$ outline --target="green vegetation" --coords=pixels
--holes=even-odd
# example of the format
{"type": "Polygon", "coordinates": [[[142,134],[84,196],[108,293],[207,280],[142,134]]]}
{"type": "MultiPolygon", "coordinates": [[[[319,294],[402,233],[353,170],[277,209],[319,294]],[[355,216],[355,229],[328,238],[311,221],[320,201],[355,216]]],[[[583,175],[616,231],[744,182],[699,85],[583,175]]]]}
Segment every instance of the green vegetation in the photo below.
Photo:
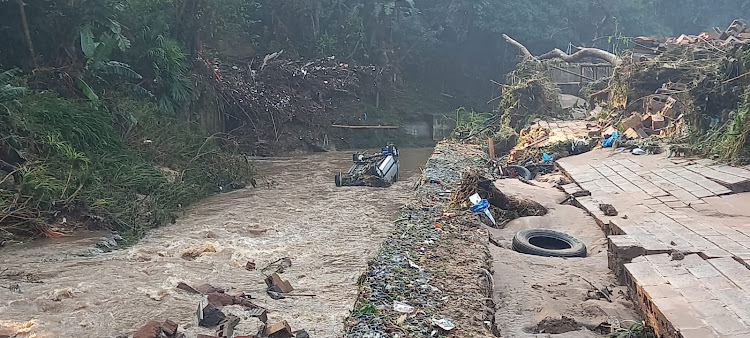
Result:
{"type": "MultiPolygon", "coordinates": [[[[744,0],[721,0],[709,6],[698,0],[684,2],[645,0],[604,1],[416,0],[236,0],[218,1],[196,0],[42,0],[0,1],[0,68],[24,70],[21,79],[14,70],[0,74],[0,157],[3,171],[0,225],[6,232],[37,233],[62,213],[78,212],[89,218],[138,235],[146,228],[173,220],[175,210],[215,191],[242,185],[249,177],[229,135],[225,135],[226,106],[234,104],[215,89],[219,75],[213,71],[224,60],[257,68],[264,55],[284,50],[283,57],[294,59],[335,56],[336,62],[373,65],[378,74],[389,74],[379,81],[393,88],[389,97],[380,97],[383,91],[352,106],[351,112],[334,111],[346,118],[368,112],[373,121],[405,121],[463,105],[470,111],[486,111],[499,102],[498,115],[461,112],[455,120],[465,132],[492,137],[500,143],[510,143],[517,128],[535,116],[556,116],[558,109],[551,98],[556,94],[544,79],[526,76],[540,70],[527,63],[511,75],[499,101],[486,101],[498,95],[498,87],[490,82],[516,67],[516,51],[500,38],[502,32],[524,42],[534,54],[572,45],[597,47],[617,52],[627,47],[632,35],[693,33],[738,17],[750,17],[750,5],[744,0]],[[416,103],[396,96],[419,97],[416,103]]],[[[715,136],[713,151],[724,157],[737,156],[736,143],[745,139],[715,136]]],[[[732,115],[733,124],[722,127],[731,135],[745,135],[747,103],[732,115]]],[[[383,133],[354,139],[382,140],[392,136],[383,133]]]]}
{"type": "Polygon", "coordinates": [[[220,190],[241,187],[250,179],[252,172],[244,157],[235,155],[230,143],[219,135],[208,136],[194,123],[159,116],[153,103],[116,98],[111,106],[114,114],[97,103],[63,98],[52,92],[34,91],[24,95],[19,87],[9,86],[7,82],[1,85],[3,101],[1,144],[3,152],[0,157],[6,165],[0,172],[0,237],[19,236],[33,236],[41,232],[54,237],[55,232],[49,224],[59,224],[64,219],[95,227],[107,227],[120,230],[132,240],[141,237],[147,229],[174,221],[176,212],[186,206],[220,190]],[[113,125],[113,115],[119,119],[113,125]]]}

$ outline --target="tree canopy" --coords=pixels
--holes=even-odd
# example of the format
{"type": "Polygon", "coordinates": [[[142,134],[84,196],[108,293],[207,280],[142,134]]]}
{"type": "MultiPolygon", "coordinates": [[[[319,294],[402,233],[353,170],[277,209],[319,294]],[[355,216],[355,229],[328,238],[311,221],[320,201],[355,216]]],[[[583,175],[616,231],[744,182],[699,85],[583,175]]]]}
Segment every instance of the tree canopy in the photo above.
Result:
{"type": "Polygon", "coordinates": [[[698,32],[713,26],[726,26],[731,20],[750,17],[750,3],[740,0],[719,0],[711,2],[700,0],[418,0],[231,0],[219,1],[197,0],[2,0],[0,5],[0,39],[4,42],[0,52],[0,67],[54,68],[82,81],[98,81],[91,73],[116,72],[120,75],[131,74],[123,66],[128,66],[147,81],[138,80],[139,91],[152,94],[163,112],[174,115],[190,95],[189,67],[194,56],[207,48],[232,57],[250,58],[284,49],[286,57],[309,58],[332,56],[364,64],[395,66],[415,82],[454,92],[476,93],[476,81],[486,85],[488,78],[500,78],[515,65],[515,50],[502,42],[501,34],[506,33],[524,43],[535,54],[555,48],[565,50],[572,46],[593,46],[617,52],[627,37],[639,35],[675,35],[698,32]]]}

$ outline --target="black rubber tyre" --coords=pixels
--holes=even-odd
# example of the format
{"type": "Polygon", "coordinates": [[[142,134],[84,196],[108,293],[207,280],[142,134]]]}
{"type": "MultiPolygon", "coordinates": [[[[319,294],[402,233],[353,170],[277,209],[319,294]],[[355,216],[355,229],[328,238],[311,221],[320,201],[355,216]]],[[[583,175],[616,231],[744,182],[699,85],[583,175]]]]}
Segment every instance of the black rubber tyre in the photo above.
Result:
{"type": "Polygon", "coordinates": [[[518,232],[514,237],[512,243],[513,250],[523,253],[534,255],[549,257],[586,257],[587,253],[587,249],[585,244],[579,240],[563,232],[550,229],[526,229],[518,232]]]}
{"type": "Polygon", "coordinates": [[[342,183],[341,179],[341,175],[343,174],[339,173],[335,175],[335,179],[334,177],[336,187],[341,187],[342,183]]]}
{"type": "Polygon", "coordinates": [[[511,177],[516,178],[514,177],[519,177],[523,178],[527,180],[532,180],[533,176],[530,171],[526,168],[522,166],[516,165],[510,165],[505,168],[505,173],[511,177]]]}

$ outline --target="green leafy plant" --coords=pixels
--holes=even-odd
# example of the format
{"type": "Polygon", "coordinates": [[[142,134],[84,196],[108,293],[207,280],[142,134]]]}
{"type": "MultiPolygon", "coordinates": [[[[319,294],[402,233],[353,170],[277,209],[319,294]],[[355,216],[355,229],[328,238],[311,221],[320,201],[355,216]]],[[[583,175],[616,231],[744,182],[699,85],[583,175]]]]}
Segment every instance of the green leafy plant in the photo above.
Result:
{"type": "Polygon", "coordinates": [[[615,329],[610,335],[610,337],[615,338],[656,338],[656,336],[653,331],[653,330],[646,326],[644,322],[640,322],[628,321],[631,325],[627,327],[620,327],[615,329]]]}
{"type": "MultiPolygon", "coordinates": [[[[75,82],[78,87],[88,99],[94,102],[99,102],[99,96],[88,82],[92,80],[102,83],[106,83],[105,76],[111,76],[127,80],[139,80],[143,77],[130,67],[130,65],[122,62],[115,61],[110,59],[112,54],[116,47],[123,51],[130,47],[130,42],[124,37],[119,37],[121,30],[120,24],[113,20],[107,20],[110,24],[110,32],[102,33],[99,39],[95,39],[92,25],[88,24],[81,27],[80,32],[80,46],[83,53],[86,58],[86,63],[84,67],[88,72],[76,78],[75,82]],[[89,81],[84,78],[88,77],[89,81]]],[[[141,87],[138,85],[132,84],[132,86],[141,87]]]]}

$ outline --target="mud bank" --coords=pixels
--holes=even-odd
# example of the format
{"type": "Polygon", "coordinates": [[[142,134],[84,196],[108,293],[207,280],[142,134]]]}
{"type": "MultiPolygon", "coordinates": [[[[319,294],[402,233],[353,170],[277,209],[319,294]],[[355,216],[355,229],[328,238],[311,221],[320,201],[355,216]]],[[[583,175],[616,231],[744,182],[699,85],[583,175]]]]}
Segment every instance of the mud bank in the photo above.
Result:
{"type": "MultiPolygon", "coordinates": [[[[112,337],[130,334],[150,320],[174,320],[189,338],[199,333],[214,334],[214,330],[197,327],[196,308],[202,296],[185,293],[175,287],[181,282],[196,286],[205,283],[227,289],[230,294],[244,292],[254,297],[253,302],[268,309],[269,323],[287,320],[293,329],[306,329],[312,337],[340,337],[343,330],[342,324],[357,296],[357,279],[383,240],[392,233],[394,220],[410,194],[412,183],[406,179],[387,189],[352,187],[336,188],[333,183],[334,173],[349,168],[351,155],[347,153],[328,153],[258,161],[258,171],[265,179],[257,179],[260,187],[214,196],[187,210],[175,224],[155,230],[132,248],[86,258],[79,255],[100,237],[40,245],[5,248],[0,253],[0,336],[24,332],[24,337],[112,337]],[[261,268],[282,257],[289,257],[293,265],[280,275],[292,284],[297,292],[317,297],[292,297],[276,301],[268,297],[261,268]],[[256,263],[258,270],[248,271],[245,267],[248,261],[256,263]]],[[[404,168],[413,172],[417,168],[404,168]]]]}
{"type": "Polygon", "coordinates": [[[353,313],[347,321],[346,337],[388,337],[393,336],[426,337],[431,336],[480,337],[492,336],[493,321],[492,280],[490,271],[489,234],[473,214],[466,212],[456,212],[449,209],[451,190],[456,188],[461,181],[461,173],[468,168],[480,169],[486,162],[486,157],[479,147],[442,142],[437,147],[427,163],[413,198],[402,210],[393,233],[386,239],[366,274],[360,279],[361,291],[353,313]],[[448,329],[455,325],[454,331],[444,330],[441,326],[448,329]],[[430,184],[429,179],[441,182],[430,184]]]}

